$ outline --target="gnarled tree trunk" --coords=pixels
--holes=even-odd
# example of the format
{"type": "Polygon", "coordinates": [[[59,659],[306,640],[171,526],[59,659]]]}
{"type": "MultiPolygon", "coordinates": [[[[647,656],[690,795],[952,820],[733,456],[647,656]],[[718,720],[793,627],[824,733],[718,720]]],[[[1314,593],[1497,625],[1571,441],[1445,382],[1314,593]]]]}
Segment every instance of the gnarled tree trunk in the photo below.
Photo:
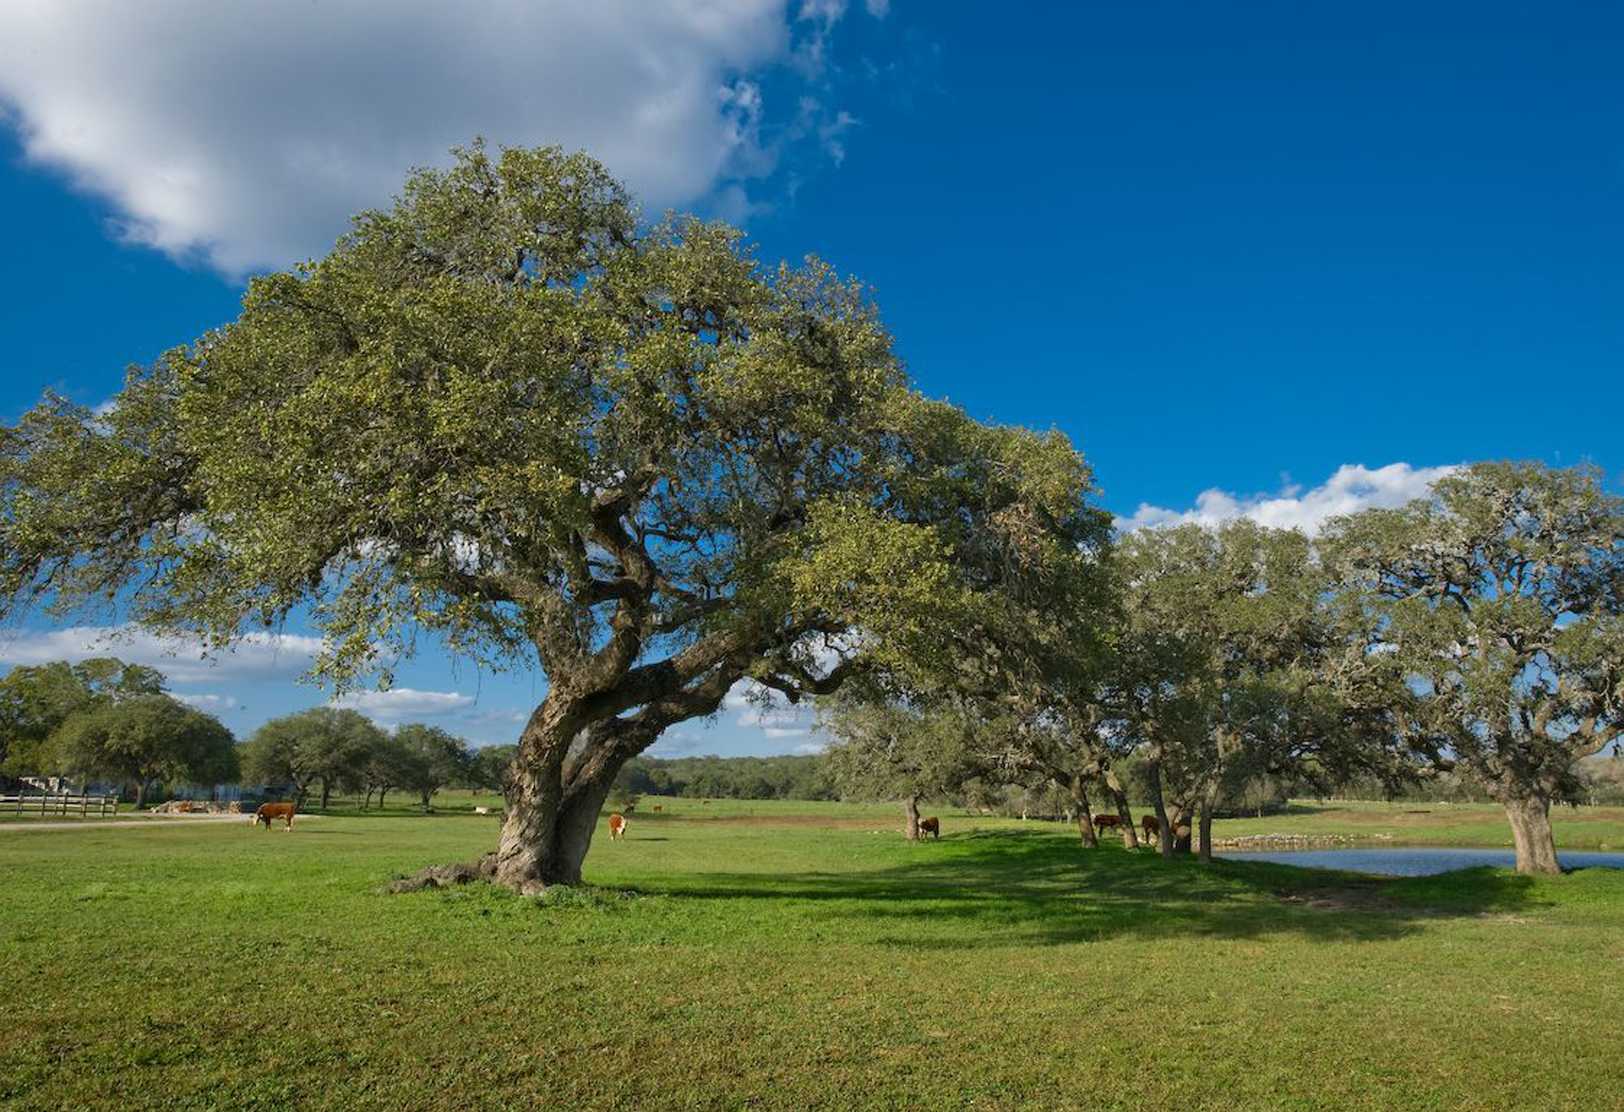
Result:
{"type": "Polygon", "coordinates": [[[1077,820],[1081,839],[1084,847],[1097,848],[1097,836],[1093,823],[1093,818],[1085,782],[1081,776],[1073,776],[1068,786],[1077,809],[1077,820]]]}
{"type": "Polygon", "coordinates": [[[526,894],[537,893],[551,884],[577,885],[597,814],[607,793],[607,783],[594,799],[584,782],[574,793],[566,793],[563,772],[567,752],[583,723],[573,706],[551,695],[533,713],[522,735],[507,786],[505,816],[496,853],[495,878],[498,883],[526,894]],[[583,812],[589,807],[591,817],[583,823],[583,812]]]}
{"type": "Polygon", "coordinates": [[[919,799],[918,795],[910,795],[904,798],[905,824],[905,835],[908,841],[918,841],[920,837],[920,826],[919,799]]]}
{"type": "Polygon", "coordinates": [[[1516,856],[1516,868],[1519,873],[1532,874],[1556,874],[1560,872],[1549,815],[1549,799],[1541,795],[1535,794],[1505,799],[1503,804],[1512,830],[1516,856]]]}
{"type": "Polygon", "coordinates": [[[1163,791],[1160,762],[1152,759],[1147,765],[1147,776],[1152,805],[1159,824],[1158,847],[1160,854],[1166,859],[1171,859],[1174,853],[1173,826],[1167,813],[1163,791]]]}
{"type": "Polygon", "coordinates": [[[1129,849],[1137,849],[1139,843],[1128,802],[1119,780],[1113,770],[1107,770],[1105,777],[1106,788],[1115,804],[1120,821],[1124,846],[1129,849]]]}

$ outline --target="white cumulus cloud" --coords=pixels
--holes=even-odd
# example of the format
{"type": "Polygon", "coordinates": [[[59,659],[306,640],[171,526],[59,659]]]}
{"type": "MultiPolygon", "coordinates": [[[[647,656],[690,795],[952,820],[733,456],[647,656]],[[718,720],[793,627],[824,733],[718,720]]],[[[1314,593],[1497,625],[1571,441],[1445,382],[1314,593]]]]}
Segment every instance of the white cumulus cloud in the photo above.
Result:
{"type": "Polygon", "coordinates": [[[334,699],[331,704],[337,707],[356,710],[381,724],[395,724],[411,719],[449,715],[467,709],[475,703],[474,697],[456,692],[430,691],[401,687],[378,691],[360,691],[348,692],[334,699]]]}
{"type": "Polygon", "coordinates": [[[1269,527],[1298,528],[1313,535],[1328,518],[1369,508],[1394,508],[1427,494],[1433,483],[1458,469],[1458,465],[1416,467],[1404,461],[1377,468],[1356,464],[1342,465],[1324,484],[1307,490],[1291,485],[1274,494],[1238,495],[1213,487],[1199,493],[1194,508],[1178,510],[1142,503],[1132,515],[1116,519],[1118,528],[1126,532],[1139,528],[1194,523],[1210,526],[1238,518],[1248,518],[1269,527]]]}
{"type": "Polygon", "coordinates": [[[35,665],[56,661],[77,662],[88,658],[109,656],[159,669],[173,682],[185,684],[232,679],[293,679],[307,672],[323,645],[319,638],[292,634],[255,632],[244,635],[232,649],[210,656],[199,643],[185,638],[161,637],[132,625],[115,626],[75,626],[52,630],[21,630],[0,634],[0,665],[35,665]]]}
{"type": "MultiPolygon", "coordinates": [[[[782,63],[821,75],[831,28],[846,10],[844,1],[810,0],[791,10],[784,0],[491,0],[472,6],[433,0],[232,0],[12,0],[0,4],[0,113],[16,125],[29,160],[65,173],[77,186],[112,202],[126,238],[183,257],[198,256],[230,275],[322,254],[358,209],[386,204],[410,167],[445,161],[447,148],[479,134],[506,146],[554,144],[591,151],[654,211],[719,197],[735,212],[750,211],[740,182],[771,172],[777,152],[760,138],[764,106],[755,74],[782,63]]],[[[837,150],[845,124],[837,113],[822,143],[837,150]]],[[[869,0],[867,11],[880,17],[888,4],[869,0]]]]}

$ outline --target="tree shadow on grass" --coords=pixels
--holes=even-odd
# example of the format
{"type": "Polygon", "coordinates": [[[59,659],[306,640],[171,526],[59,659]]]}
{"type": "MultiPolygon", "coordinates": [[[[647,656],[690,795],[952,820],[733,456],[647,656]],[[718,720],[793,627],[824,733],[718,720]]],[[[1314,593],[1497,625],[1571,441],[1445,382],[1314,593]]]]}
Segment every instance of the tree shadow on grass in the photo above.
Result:
{"type": "Polygon", "coordinates": [[[1410,935],[1430,920],[1532,911],[1544,906],[1532,879],[1485,867],[1430,877],[1390,878],[1247,861],[1219,860],[1207,866],[1189,857],[1166,861],[1149,851],[1132,852],[1108,846],[1086,851],[1069,837],[1047,832],[977,831],[943,840],[931,858],[874,871],[782,874],[694,873],[640,886],[640,891],[682,899],[756,899],[806,903],[809,916],[855,928],[869,940],[924,950],[1087,942],[1127,936],[1154,939],[1255,939],[1286,934],[1326,941],[1382,941],[1410,935]]]}

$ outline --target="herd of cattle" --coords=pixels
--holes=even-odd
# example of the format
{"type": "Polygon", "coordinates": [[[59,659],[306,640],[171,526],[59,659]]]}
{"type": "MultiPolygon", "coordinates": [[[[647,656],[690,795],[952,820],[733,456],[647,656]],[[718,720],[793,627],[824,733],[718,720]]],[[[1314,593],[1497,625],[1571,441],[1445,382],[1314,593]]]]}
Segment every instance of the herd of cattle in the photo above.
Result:
{"type": "MultiPolygon", "coordinates": [[[[288,802],[264,803],[252,815],[252,824],[256,827],[262,823],[269,832],[274,820],[281,819],[285,822],[284,830],[290,833],[298,805],[288,802]]],[[[608,817],[608,827],[611,840],[619,840],[624,837],[628,822],[627,815],[633,810],[629,806],[625,812],[612,812],[608,817]]],[[[920,821],[918,825],[919,837],[929,836],[935,840],[941,837],[940,819],[933,815],[920,821]]],[[[1113,814],[1099,814],[1092,819],[1097,832],[1119,827],[1123,824],[1120,816],[1113,814]]],[[[1159,821],[1149,814],[1142,816],[1141,826],[1147,840],[1159,837],[1159,821]]],[[[490,810],[484,807],[475,807],[475,814],[490,814],[490,810]]],[[[654,804],[652,810],[659,813],[662,809],[662,805],[654,804]]]]}

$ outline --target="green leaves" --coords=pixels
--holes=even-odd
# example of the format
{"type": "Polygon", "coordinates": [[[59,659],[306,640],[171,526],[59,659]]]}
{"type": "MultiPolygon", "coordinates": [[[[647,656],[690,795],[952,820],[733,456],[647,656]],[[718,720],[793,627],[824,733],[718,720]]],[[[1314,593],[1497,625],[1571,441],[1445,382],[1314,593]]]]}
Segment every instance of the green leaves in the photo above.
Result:
{"type": "Polygon", "coordinates": [[[1475,463],[1434,485],[1433,497],[1396,510],[1372,511],[1330,523],[1322,542],[1327,561],[1373,615],[1369,636],[1414,685],[1443,748],[1504,798],[1561,797],[1575,790],[1574,761],[1607,745],[1624,724],[1620,679],[1624,674],[1624,502],[1603,489],[1593,468],[1554,469],[1535,463],[1475,463]]]}
{"type": "Polygon", "coordinates": [[[59,768],[83,776],[103,776],[140,781],[160,779],[213,783],[235,779],[237,767],[233,736],[218,720],[160,693],[143,693],[114,701],[68,718],[50,743],[59,768]]]}

